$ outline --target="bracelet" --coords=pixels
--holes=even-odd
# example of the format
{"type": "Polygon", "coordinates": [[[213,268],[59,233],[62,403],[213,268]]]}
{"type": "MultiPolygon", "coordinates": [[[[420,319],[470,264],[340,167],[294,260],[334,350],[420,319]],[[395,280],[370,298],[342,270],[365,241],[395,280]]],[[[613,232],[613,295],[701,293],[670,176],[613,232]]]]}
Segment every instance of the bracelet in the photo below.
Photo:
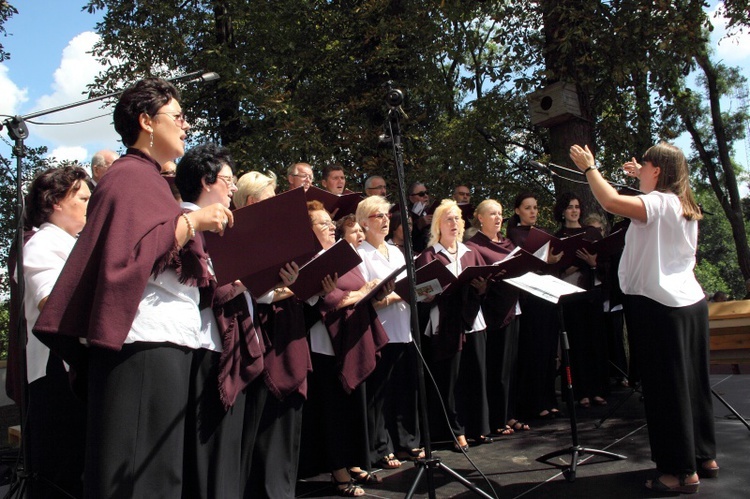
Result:
{"type": "Polygon", "coordinates": [[[190,239],[194,238],[196,233],[195,229],[192,223],[186,213],[183,213],[182,216],[186,222],[187,225],[189,230],[190,235],[190,239]]]}

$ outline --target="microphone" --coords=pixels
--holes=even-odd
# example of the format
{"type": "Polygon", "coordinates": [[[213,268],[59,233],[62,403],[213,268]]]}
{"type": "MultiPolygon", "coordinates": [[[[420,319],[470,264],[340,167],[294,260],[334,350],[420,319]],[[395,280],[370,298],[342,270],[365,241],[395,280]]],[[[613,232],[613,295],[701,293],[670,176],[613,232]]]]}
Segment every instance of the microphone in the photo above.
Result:
{"type": "Polygon", "coordinates": [[[555,174],[549,167],[541,163],[534,160],[529,160],[529,163],[534,169],[543,174],[549,174],[554,176],[555,174]]]}
{"type": "Polygon", "coordinates": [[[205,72],[201,70],[190,73],[177,77],[167,80],[174,83],[202,83],[219,79],[220,77],[218,73],[212,72],[205,72]]]}
{"type": "Polygon", "coordinates": [[[189,80],[185,82],[186,84],[195,83],[203,83],[220,79],[220,75],[215,72],[207,72],[201,74],[195,78],[189,80]]]}

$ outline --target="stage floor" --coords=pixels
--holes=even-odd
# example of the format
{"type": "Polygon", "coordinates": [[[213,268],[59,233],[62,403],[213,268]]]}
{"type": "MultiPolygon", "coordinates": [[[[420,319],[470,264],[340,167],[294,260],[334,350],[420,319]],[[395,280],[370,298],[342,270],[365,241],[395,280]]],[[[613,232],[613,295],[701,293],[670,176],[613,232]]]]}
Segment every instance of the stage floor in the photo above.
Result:
{"type": "MultiPolygon", "coordinates": [[[[608,406],[577,410],[579,445],[627,456],[626,460],[606,461],[597,456],[585,455],[586,461],[579,465],[573,482],[567,481],[559,469],[537,462],[537,458],[553,451],[570,448],[572,444],[569,419],[556,419],[549,422],[533,421],[532,430],[496,438],[494,443],[471,447],[468,454],[474,464],[487,478],[494,489],[494,493],[471,463],[461,454],[453,452],[446,442],[434,444],[434,453],[446,466],[469,480],[491,496],[502,498],[592,498],[621,499],[660,497],[644,488],[643,482],[656,474],[650,455],[644,412],[639,392],[629,397],[631,389],[619,387],[610,394],[608,406]],[[599,428],[595,426],[622,399],[628,399],[599,428]]],[[[750,431],[714,396],[718,453],[717,460],[721,468],[719,480],[702,480],[699,495],[703,498],[737,498],[750,496],[750,475],[747,462],[750,458],[750,431]]],[[[750,375],[734,375],[711,375],[712,385],[715,391],[746,419],[750,418],[750,375]]],[[[400,469],[378,471],[385,480],[381,485],[366,487],[368,497],[391,498],[403,497],[413,484],[417,471],[412,463],[405,463],[400,469]]],[[[298,482],[297,496],[305,498],[335,497],[328,474],[298,482]]],[[[437,470],[434,474],[436,495],[440,498],[461,497],[480,497],[453,480],[437,470]]],[[[414,497],[428,497],[425,476],[419,482],[414,497]]],[[[560,458],[569,461],[569,453],[560,458]]]]}
{"type": "MultiPolygon", "coordinates": [[[[492,497],[505,498],[594,498],[621,499],[660,497],[644,488],[644,481],[656,475],[650,457],[647,432],[640,393],[631,394],[631,389],[619,387],[610,394],[608,406],[577,409],[579,446],[625,455],[627,460],[605,461],[596,456],[585,455],[586,462],[579,464],[574,482],[567,481],[559,469],[535,461],[538,457],[557,450],[568,449],[572,446],[569,420],[565,418],[548,422],[530,421],[533,430],[496,438],[494,443],[471,447],[468,454],[473,464],[462,455],[451,451],[448,442],[439,442],[434,445],[434,454],[445,465],[478,486],[492,497]],[[623,404],[597,429],[596,424],[622,400],[623,404]],[[494,488],[493,492],[474,467],[486,476],[494,488]]],[[[703,498],[737,498],[750,496],[750,474],[747,462],[750,457],[750,431],[714,396],[720,479],[702,481],[699,495],[703,498]]],[[[712,374],[711,379],[713,389],[746,419],[750,418],[750,374],[712,374]]],[[[400,469],[378,471],[385,481],[380,485],[367,487],[367,497],[390,498],[403,497],[413,484],[417,471],[412,463],[405,463],[400,469]]],[[[297,498],[336,498],[328,474],[298,481],[297,498]]],[[[439,471],[434,473],[436,498],[479,497],[439,471]]],[[[17,410],[14,405],[0,408],[0,432],[6,437],[8,424],[17,424],[17,410]]],[[[426,475],[418,484],[414,497],[427,497],[426,475]]],[[[4,496],[9,488],[0,485],[0,497],[4,496]]],[[[569,461],[570,452],[561,457],[569,461]]],[[[6,459],[11,451],[5,450],[6,459]]]]}

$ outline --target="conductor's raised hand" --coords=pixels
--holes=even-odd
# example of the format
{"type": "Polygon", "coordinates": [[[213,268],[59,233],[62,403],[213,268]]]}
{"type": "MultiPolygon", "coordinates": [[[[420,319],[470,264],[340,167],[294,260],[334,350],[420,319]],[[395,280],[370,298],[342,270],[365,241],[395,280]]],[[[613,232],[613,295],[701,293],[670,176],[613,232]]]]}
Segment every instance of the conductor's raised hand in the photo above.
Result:
{"type": "Polygon", "coordinates": [[[634,156],[630,161],[623,163],[623,169],[627,176],[636,177],[634,178],[639,178],[640,174],[641,166],[636,160],[634,156]]]}
{"type": "Polygon", "coordinates": [[[581,171],[582,171],[595,164],[593,153],[589,149],[588,145],[582,147],[578,145],[573,145],[570,149],[569,154],[571,159],[581,171]]]}

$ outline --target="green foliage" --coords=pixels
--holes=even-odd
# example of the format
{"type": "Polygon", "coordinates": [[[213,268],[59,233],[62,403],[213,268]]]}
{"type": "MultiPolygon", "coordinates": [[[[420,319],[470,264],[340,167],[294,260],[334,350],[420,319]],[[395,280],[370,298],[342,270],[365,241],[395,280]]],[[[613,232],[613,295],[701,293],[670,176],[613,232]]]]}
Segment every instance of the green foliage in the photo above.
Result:
{"type": "MultiPolygon", "coordinates": [[[[11,5],[7,0],[0,0],[0,33],[3,37],[8,36],[4,25],[13,15],[18,13],[17,9],[11,5]]],[[[10,58],[10,54],[4,50],[3,44],[0,42],[0,62],[10,58]]]]}

